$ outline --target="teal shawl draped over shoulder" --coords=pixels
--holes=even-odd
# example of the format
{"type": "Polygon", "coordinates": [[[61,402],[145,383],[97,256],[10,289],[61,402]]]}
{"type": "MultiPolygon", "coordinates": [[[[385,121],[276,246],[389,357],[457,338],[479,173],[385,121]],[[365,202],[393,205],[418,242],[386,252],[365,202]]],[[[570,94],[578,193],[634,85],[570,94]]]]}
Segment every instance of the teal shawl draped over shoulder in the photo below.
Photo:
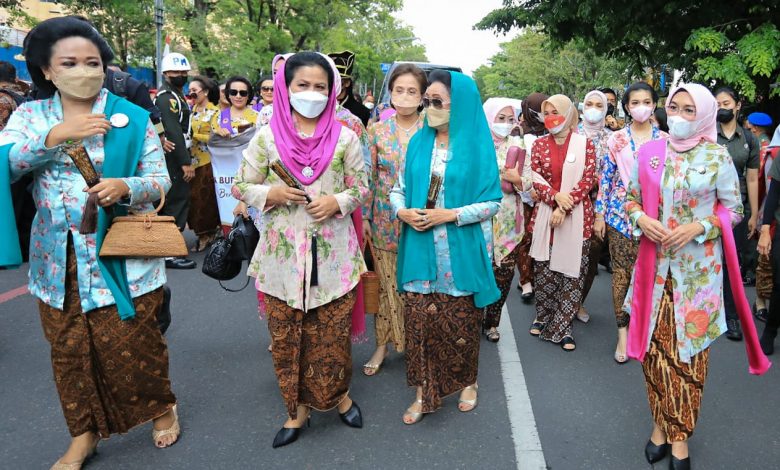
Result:
{"type": "MultiPolygon", "coordinates": [[[[449,128],[449,147],[450,159],[446,167],[444,178],[444,208],[454,209],[476,203],[492,201],[500,202],[502,197],[495,148],[476,85],[472,79],[460,73],[451,72],[451,108],[449,128]]],[[[479,223],[461,226],[449,222],[446,226],[455,286],[460,290],[474,293],[475,304],[479,309],[493,303],[501,297],[494,278],[491,258],[479,223]]],[[[399,289],[403,290],[403,284],[413,281],[434,281],[437,277],[437,266],[433,230],[419,232],[403,223],[399,248],[397,276],[399,289]]],[[[426,123],[410,141],[406,156],[405,168],[406,208],[424,208],[430,181],[431,163],[436,131],[426,123]]]]}
{"type": "Polygon", "coordinates": [[[22,257],[16,224],[12,199],[11,194],[11,187],[9,157],[9,152],[13,144],[8,144],[0,147],[0,267],[17,268],[22,262],[22,257]]]}
{"type": "MultiPolygon", "coordinates": [[[[102,174],[102,178],[123,178],[135,176],[143,150],[149,116],[148,112],[126,100],[109,93],[104,113],[109,118],[117,112],[129,116],[129,124],[122,128],[113,127],[106,135],[104,139],[105,156],[102,174]]],[[[98,258],[98,264],[105,281],[115,300],[119,315],[124,321],[135,317],[135,307],[129,289],[125,260],[121,258],[98,258]]],[[[127,215],[127,207],[117,204],[112,206],[111,215],[100,207],[96,236],[96,249],[98,254],[114,216],[127,215]]]]}

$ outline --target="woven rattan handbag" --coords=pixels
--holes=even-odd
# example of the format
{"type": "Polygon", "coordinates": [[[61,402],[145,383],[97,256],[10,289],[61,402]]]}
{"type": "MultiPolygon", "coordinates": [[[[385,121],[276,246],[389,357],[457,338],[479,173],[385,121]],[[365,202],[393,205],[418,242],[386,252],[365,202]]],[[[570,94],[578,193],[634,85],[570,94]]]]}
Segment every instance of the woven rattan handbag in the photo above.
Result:
{"type": "Polygon", "coordinates": [[[99,254],[100,257],[144,258],[179,257],[187,256],[188,252],[184,238],[175,223],[175,218],[170,216],[159,216],[158,213],[165,203],[165,193],[159,186],[155,184],[161,195],[160,203],[152,212],[115,217],[106,235],[99,254]]]}
{"type": "Polygon", "coordinates": [[[379,312],[379,277],[376,271],[376,260],[372,243],[370,239],[366,242],[366,248],[364,252],[364,256],[367,265],[368,271],[361,275],[361,279],[364,297],[365,313],[373,316],[379,312]]]}

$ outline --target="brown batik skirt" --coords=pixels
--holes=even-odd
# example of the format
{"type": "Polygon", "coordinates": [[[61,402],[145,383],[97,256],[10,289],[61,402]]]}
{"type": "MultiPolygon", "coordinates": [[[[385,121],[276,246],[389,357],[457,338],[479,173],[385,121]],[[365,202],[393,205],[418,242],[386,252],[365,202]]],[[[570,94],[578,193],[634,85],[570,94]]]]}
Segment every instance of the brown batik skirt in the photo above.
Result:
{"type": "Polygon", "coordinates": [[[211,163],[195,168],[195,177],[190,181],[191,191],[191,204],[187,221],[190,228],[198,235],[209,235],[216,232],[220,225],[220,220],[215,189],[215,184],[211,163]]]}
{"type": "Polygon", "coordinates": [[[658,319],[647,354],[642,365],[645,377],[649,403],[654,421],[666,434],[669,442],[688,440],[693,433],[701,405],[705,381],[708,369],[709,348],[693,356],[689,365],[680,360],[676,332],[673,297],[672,279],[671,274],[666,281],[663,297],[660,302],[658,319]]]}
{"type": "Polygon", "coordinates": [[[356,298],[354,290],[326,305],[305,312],[291,307],[285,302],[266,293],[265,298],[266,314],[272,342],[272,357],[281,393],[290,418],[296,419],[298,405],[306,406],[319,411],[327,411],[337,406],[348,395],[352,372],[351,343],[351,315],[356,298]]]}
{"type": "Polygon", "coordinates": [[[406,346],[407,382],[409,386],[422,387],[422,412],[427,413],[434,411],[441,407],[443,398],[477,382],[480,337],[481,309],[477,309],[473,301],[473,296],[455,297],[440,293],[428,294],[406,293],[404,299],[406,346]]]}
{"type": "Polygon", "coordinates": [[[501,262],[500,265],[493,264],[494,276],[498,287],[501,293],[499,300],[485,309],[485,317],[483,321],[483,328],[487,329],[494,328],[498,328],[503,306],[508,296],[514,276],[514,270],[521,249],[518,244],[501,262]]]}
{"type": "Polygon", "coordinates": [[[535,261],[536,320],[544,324],[539,338],[556,343],[560,343],[565,336],[572,336],[572,323],[581,303],[584,281],[587,273],[590,249],[590,240],[583,241],[580,275],[578,278],[570,278],[561,273],[550,270],[549,261],[535,261]]]}
{"type": "Polygon", "coordinates": [[[613,271],[612,278],[612,285],[613,305],[616,318],[617,327],[621,328],[629,326],[630,316],[622,309],[627,295],[633,271],[637,258],[639,246],[639,242],[633,239],[625,237],[624,235],[609,225],[607,231],[608,242],[613,271]]]}
{"type": "Polygon", "coordinates": [[[770,257],[766,255],[758,255],[758,258],[756,270],[756,291],[757,297],[767,300],[771,297],[773,286],[773,281],[772,274],[773,270],[770,257]]]}
{"type": "Polygon", "coordinates": [[[163,293],[161,288],[134,299],[136,314],[135,319],[121,320],[115,306],[99,308],[83,314],[81,310],[76,257],[70,239],[68,245],[64,308],[60,311],[39,301],[39,311],[45,336],[51,346],[51,357],[54,377],[65,419],[71,435],[75,437],[88,432],[94,432],[104,439],[115,433],[126,433],[133,427],[163,415],[177,403],[168,376],[168,352],[166,342],[159,330],[156,315],[162,303],[163,293]]]}
{"type": "Polygon", "coordinates": [[[403,311],[403,301],[397,290],[396,272],[397,266],[397,253],[375,249],[374,256],[375,268],[379,277],[380,288],[379,297],[379,311],[375,316],[375,324],[376,346],[382,346],[392,343],[398,352],[403,352],[405,345],[403,311]]]}
{"type": "Polygon", "coordinates": [[[525,233],[520,244],[520,248],[517,259],[517,264],[520,275],[520,284],[533,283],[534,279],[534,261],[530,255],[530,250],[532,239],[532,232],[528,230],[533,212],[533,207],[523,203],[525,229],[525,233]]]}

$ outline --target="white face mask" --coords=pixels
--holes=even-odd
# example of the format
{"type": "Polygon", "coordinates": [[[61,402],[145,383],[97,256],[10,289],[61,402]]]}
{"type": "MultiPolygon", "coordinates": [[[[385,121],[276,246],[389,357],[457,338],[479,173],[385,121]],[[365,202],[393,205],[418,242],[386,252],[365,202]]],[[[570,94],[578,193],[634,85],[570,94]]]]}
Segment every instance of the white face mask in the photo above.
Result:
{"type": "Polygon", "coordinates": [[[605,112],[596,108],[589,108],[584,110],[583,115],[584,120],[592,124],[598,123],[605,118],[605,112]]]}
{"type": "Polygon", "coordinates": [[[510,134],[512,129],[514,125],[509,123],[492,123],[492,129],[493,133],[498,136],[504,138],[510,134]]]}
{"type": "Polygon", "coordinates": [[[374,103],[368,102],[369,103],[365,103],[364,105],[367,109],[372,110],[374,109],[374,103]]]}
{"type": "Polygon", "coordinates": [[[669,134],[676,139],[684,140],[689,138],[696,133],[697,121],[689,121],[679,116],[669,116],[667,122],[669,129],[669,134]]]}
{"type": "Polygon", "coordinates": [[[328,97],[316,91],[302,91],[304,92],[290,93],[290,103],[296,112],[309,119],[317,118],[325,109],[328,103],[328,97]]]}

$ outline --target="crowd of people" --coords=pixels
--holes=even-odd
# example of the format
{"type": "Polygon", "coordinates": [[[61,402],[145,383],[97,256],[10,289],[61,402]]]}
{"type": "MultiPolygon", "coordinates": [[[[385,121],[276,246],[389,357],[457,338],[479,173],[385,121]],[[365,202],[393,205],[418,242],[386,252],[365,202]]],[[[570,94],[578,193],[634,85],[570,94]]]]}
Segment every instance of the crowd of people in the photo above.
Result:
{"type": "MultiPolygon", "coordinates": [[[[336,409],[347,427],[363,427],[362,409],[349,397],[352,370],[351,342],[366,335],[362,280],[369,260],[379,279],[379,310],[374,319],[375,350],[361,371],[375,377],[392,351],[405,354],[407,383],[415,397],[401,417],[410,426],[443,406],[447,397],[458,393],[457,408],[466,414],[477,408],[480,339],[498,343],[501,314],[517,270],[522,300],[536,305],[528,333],[569,353],[576,350],[573,322],[590,320],[584,305],[601,262],[610,267],[616,328],[615,362],[641,361],[654,425],[644,451],[651,465],[670,455],[670,468],[690,468],[687,442],[695,428],[708,367],[709,345],[721,335],[746,342],[751,374],[767,371],[780,317],[780,235],[773,229],[780,216],[780,164],[773,164],[780,145],[780,128],[770,140],[771,117],[757,112],[742,121],[740,96],[728,86],[712,91],[696,83],[679,84],[661,103],[657,91],[645,82],[630,84],[621,95],[606,87],[587,93],[579,104],[564,94],[490,98],[483,103],[474,80],[462,73],[438,70],[427,73],[409,62],[394,67],[388,78],[389,112],[364,106],[353,92],[354,53],[291,52],[274,57],[272,74],[253,83],[243,76],[230,77],[222,86],[207,76],[190,77],[192,66],[185,56],[172,52],[160,63],[165,82],[150,105],[148,91],[117,93],[110,46],[84,18],[68,17],[43,21],[26,36],[25,56],[37,95],[28,102],[0,89],[0,157],[10,176],[0,189],[11,192],[11,182],[27,176],[38,213],[26,231],[29,236],[30,292],[37,298],[44,335],[50,344],[55,381],[72,442],[53,470],[80,469],[102,439],[152,420],[154,446],[173,446],[180,434],[175,396],[168,375],[168,349],[157,318],[166,314],[166,269],[194,269],[190,258],[106,260],[99,256],[107,225],[99,223],[95,234],[82,230],[89,199],[96,200],[103,214],[120,213],[122,207],[147,212],[167,192],[163,213],[198,236],[193,251],[204,251],[240,217],[252,219],[261,237],[248,267],[271,338],[271,357],[288,418],[273,440],[273,448],[296,442],[312,412],[336,409]],[[756,282],[755,318],[766,323],[759,340],[742,284],[756,282]],[[102,179],[88,188],[75,162],[86,155],[102,179]]],[[[0,86],[13,79],[0,63],[0,86]]]]}

